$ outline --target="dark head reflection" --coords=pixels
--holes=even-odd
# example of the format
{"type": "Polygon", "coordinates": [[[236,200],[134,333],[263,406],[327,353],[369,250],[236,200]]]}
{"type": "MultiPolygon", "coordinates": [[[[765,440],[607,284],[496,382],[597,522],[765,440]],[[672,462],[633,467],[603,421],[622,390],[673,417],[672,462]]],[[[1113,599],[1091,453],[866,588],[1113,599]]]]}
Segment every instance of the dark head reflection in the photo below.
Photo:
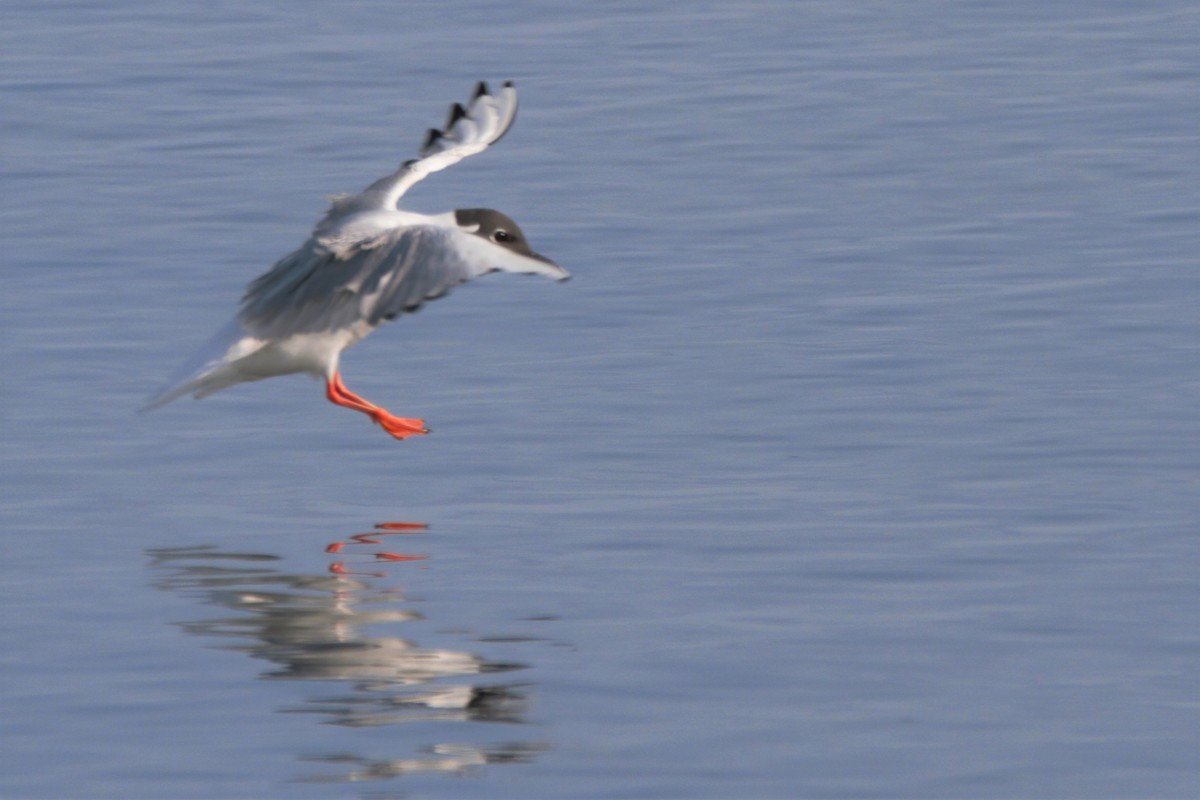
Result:
{"type": "MultiPolygon", "coordinates": [[[[221,641],[218,647],[242,652],[273,665],[261,677],[278,680],[319,682],[322,689],[278,710],[282,713],[315,715],[328,724],[358,728],[415,722],[522,723],[528,684],[497,681],[492,677],[525,669],[525,664],[491,660],[477,653],[442,647],[425,647],[400,634],[406,626],[425,618],[372,561],[393,565],[411,559],[392,552],[354,553],[378,541],[350,538],[338,549],[328,574],[295,574],[280,570],[280,558],[266,554],[223,551],[209,546],[148,551],[158,575],[153,584],[159,589],[194,596],[202,603],[228,612],[207,619],[177,623],[186,632],[221,641]]],[[[380,779],[418,771],[455,772],[487,764],[527,761],[545,745],[528,742],[471,745],[419,742],[412,745],[421,756],[376,760],[344,752],[329,756],[303,754],[304,761],[346,765],[349,771],[334,775],[306,776],[303,780],[358,781],[372,775],[380,779]]]]}

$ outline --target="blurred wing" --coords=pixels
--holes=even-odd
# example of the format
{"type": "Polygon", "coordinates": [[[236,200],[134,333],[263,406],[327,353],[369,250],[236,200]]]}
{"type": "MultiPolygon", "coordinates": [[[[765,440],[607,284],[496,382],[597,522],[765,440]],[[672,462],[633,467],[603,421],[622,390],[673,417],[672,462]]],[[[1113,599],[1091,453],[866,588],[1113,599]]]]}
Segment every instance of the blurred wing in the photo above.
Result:
{"type": "Polygon", "coordinates": [[[395,229],[337,252],[326,249],[315,237],[249,285],[238,318],[249,331],[262,338],[282,338],[295,334],[347,329],[364,323],[372,328],[402,313],[414,311],[424,303],[441,296],[459,284],[492,270],[476,266],[454,246],[455,231],[435,226],[413,226],[395,229]]]}
{"type": "Polygon", "coordinates": [[[481,152],[501,138],[513,124],[517,111],[517,94],[512,81],[506,81],[498,94],[491,94],[486,83],[480,81],[466,107],[458,103],[452,105],[443,129],[429,129],[418,159],[405,162],[397,172],[378,181],[357,197],[359,208],[374,208],[395,209],[398,201],[409,188],[430,174],[446,168],[467,157],[481,152]]]}
{"type": "Polygon", "coordinates": [[[545,275],[559,280],[567,273],[552,263],[514,253],[474,235],[436,225],[418,225],[392,229],[341,250],[331,251],[314,237],[248,286],[238,319],[248,332],[261,339],[275,339],[297,334],[366,327],[359,335],[401,314],[412,312],[467,280],[495,271],[545,275]]]}

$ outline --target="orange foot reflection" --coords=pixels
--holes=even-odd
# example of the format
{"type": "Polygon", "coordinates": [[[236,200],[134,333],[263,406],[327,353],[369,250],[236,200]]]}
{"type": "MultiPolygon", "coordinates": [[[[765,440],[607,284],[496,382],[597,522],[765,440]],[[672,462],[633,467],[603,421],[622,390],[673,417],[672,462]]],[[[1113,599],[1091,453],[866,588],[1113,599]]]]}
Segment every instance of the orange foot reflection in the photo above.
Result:
{"type": "MultiPolygon", "coordinates": [[[[383,544],[380,536],[422,533],[429,528],[426,523],[398,522],[385,522],[374,525],[376,531],[351,535],[345,540],[332,543],[325,548],[325,552],[331,554],[351,554],[345,549],[356,545],[370,546],[383,544]]],[[[376,551],[367,555],[373,556],[375,561],[399,562],[410,561],[418,561],[427,559],[427,555],[397,553],[386,551],[376,551]]],[[[347,565],[345,561],[338,561],[331,564],[329,568],[330,572],[341,575],[356,574],[347,565]]],[[[378,573],[368,573],[374,576],[378,573]]]]}

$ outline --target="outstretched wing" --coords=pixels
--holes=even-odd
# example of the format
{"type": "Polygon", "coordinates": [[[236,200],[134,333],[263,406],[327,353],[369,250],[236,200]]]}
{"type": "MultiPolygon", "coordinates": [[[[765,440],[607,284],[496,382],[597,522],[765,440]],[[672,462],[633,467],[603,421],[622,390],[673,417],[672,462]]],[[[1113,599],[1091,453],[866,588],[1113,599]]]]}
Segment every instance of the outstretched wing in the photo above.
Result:
{"type": "Polygon", "coordinates": [[[314,237],[248,286],[238,318],[248,331],[261,338],[283,338],[294,334],[338,330],[356,331],[359,336],[400,314],[415,311],[427,301],[438,298],[465,281],[493,271],[537,273],[561,279],[566,273],[555,265],[513,253],[456,229],[430,225],[412,225],[389,230],[345,248],[331,250],[314,237]]]}
{"type": "Polygon", "coordinates": [[[513,124],[517,111],[517,94],[512,81],[506,81],[499,93],[493,95],[485,82],[480,81],[466,106],[454,102],[442,129],[429,129],[418,159],[406,161],[397,172],[376,182],[355,198],[349,198],[357,211],[370,208],[394,210],[398,201],[409,188],[430,174],[446,168],[469,156],[479,153],[500,139],[513,124]]]}

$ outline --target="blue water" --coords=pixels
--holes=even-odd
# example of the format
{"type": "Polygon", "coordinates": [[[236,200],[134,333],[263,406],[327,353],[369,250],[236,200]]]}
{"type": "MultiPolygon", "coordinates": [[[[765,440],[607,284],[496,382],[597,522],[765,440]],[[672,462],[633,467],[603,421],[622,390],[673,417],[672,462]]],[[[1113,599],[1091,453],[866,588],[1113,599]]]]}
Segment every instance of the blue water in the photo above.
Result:
{"type": "Polygon", "coordinates": [[[0,233],[2,237],[0,518],[6,531],[0,695],[0,796],[17,798],[308,797],[1185,797],[1199,794],[1200,346],[1200,57],[1200,14],[1192,3],[729,3],[661,5],[307,3],[191,4],[161,0],[118,5],[8,2],[0,14],[0,233]],[[342,360],[349,386],[398,413],[427,418],[434,435],[396,443],[302,377],[274,379],[140,416],[134,409],[232,312],[244,284],[304,239],[331,193],[358,190],[414,153],[423,132],[480,79],[515,79],[524,104],[515,128],[496,148],[422,182],[405,200],[418,211],[494,205],[519,220],[535,247],[574,273],[571,283],[489,276],[376,333],[342,360]]]}

